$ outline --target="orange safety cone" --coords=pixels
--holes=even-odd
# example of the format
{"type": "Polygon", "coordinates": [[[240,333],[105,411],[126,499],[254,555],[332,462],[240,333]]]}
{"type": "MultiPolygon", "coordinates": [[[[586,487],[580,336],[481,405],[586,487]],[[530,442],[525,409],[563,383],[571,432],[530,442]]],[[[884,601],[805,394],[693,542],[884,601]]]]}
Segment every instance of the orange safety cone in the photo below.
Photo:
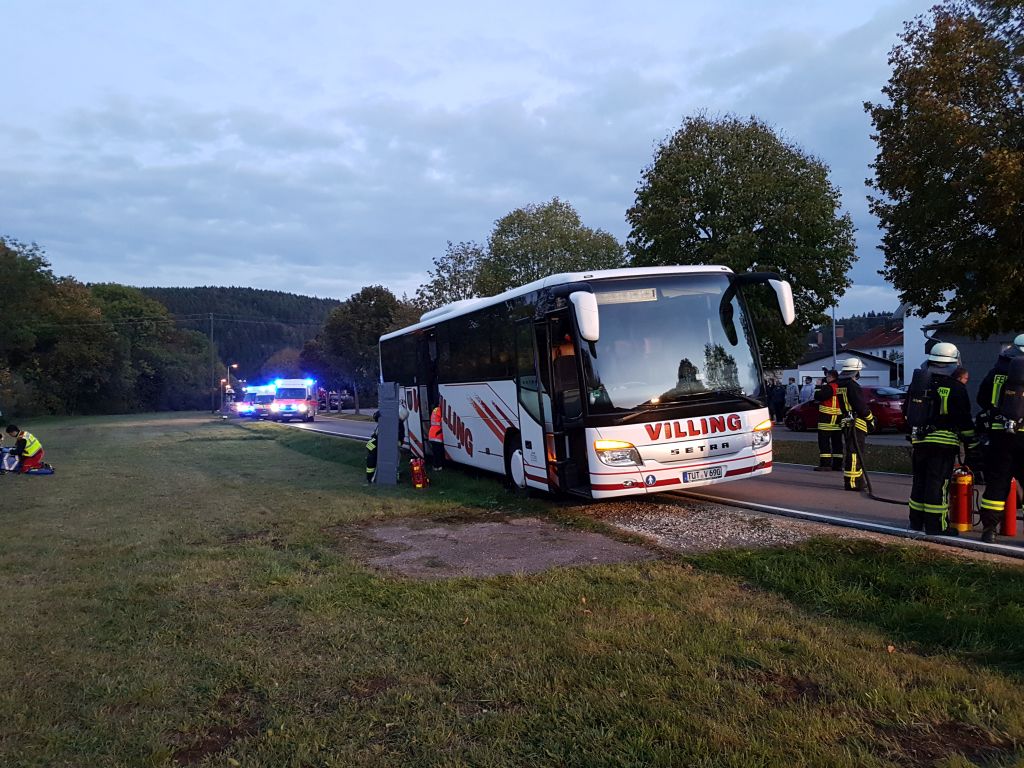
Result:
{"type": "Polygon", "coordinates": [[[1017,484],[1015,479],[1011,480],[1010,489],[1004,510],[1004,517],[1002,525],[1001,535],[1006,536],[1017,536],[1017,484]]]}

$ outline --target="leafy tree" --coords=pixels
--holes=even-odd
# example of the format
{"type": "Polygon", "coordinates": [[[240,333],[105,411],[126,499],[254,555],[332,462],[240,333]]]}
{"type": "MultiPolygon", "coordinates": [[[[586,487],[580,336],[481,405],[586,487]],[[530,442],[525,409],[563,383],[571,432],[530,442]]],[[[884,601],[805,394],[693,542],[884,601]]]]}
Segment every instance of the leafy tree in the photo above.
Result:
{"type": "Polygon", "coordinates": [[[732,116],[714,120],[702,115],[685,119],[679,130],[658,146],[652,163],[643,170],[634,205],[626,213],[632,228],[627,245],[635,266],[687,264],[722,264],[738,272],[752,270],[776,272],[792,283],[798,321],[787,329],[778,320],[775,295],[768,288],[752,290],[748,295],[766,367],[781,368],[801,356],[807,331],[851,284],[846,274],[855,259],[854,229],[849,215],[840,213],[840,194],[828,179],[827,165],[781,137],[757,118],[745,120],[732,116]]]}
{"type": "Polygon", "coordinates": [[[124,366],[112,367],[111,362],[116,358],[117,335],[114,329],[103,317],[88,288],[71,278],[59,278],[54,282],[52,291],[39,310],[45,321],[38,326],[36,345],[29,364],[22,367],[26,380],[34,384],[41,404],[50,412],[70,414],[100,412],[111,407],[111,385],[124,370],[124,366]]]}
{"type": "Polygon", "coordinates": [[[117,337],[115,356],[111,363],[112,370],[117,371],[109,386],[110,403],[105,410],[157,410],[204,407],[209,401],[209,343],[204,335],[179,329],[163,304],[145,295],[140,289],[117,284],[92,285],[90,291],[103,316],[114,325],[117,337]]]}
{"type": "Polygon", "coordinates": [[[891,77],[882,91],[888,103],[864,104],[872,119],[878,150],[871,185],[879,194],[868,199],[883,228],[884,276],[896,286],[902,300],[925,312],[950,311],[966,331],[981,335],[997,331],[1024,328],[1024,197],[1024,5],[1018,0],[947,0],[906,24],[900,42],[890,53],[891,77]]]}
{"type": "Polygon", "coordinates": [[[479,261],[475,295],[493,295],[554,273],[616,268],[624,264],[624,253],[621,244],[609,233],[599,229],[591,229],[583,225],[577,212],[571,205],[555,197],[549,203],[528,205],[514,210],[497,221],[488,241],[488,249],[479,261]]]}
{"type": "Polygon", "coordinates": [[[260,371],[263,378],[269,380],[277,378],[299,378],[305,376],[300,361],[300,351],[292,347],[287,347],[272,354],[262,365],[260,371]]]}
{"type": "Polygon", "coordinates": [[[3,298],[4,322],[0,324],[0,360],[13,367],[21,364],[35,347],[37,327],[42,320],[41,308],[52,291],[55,279],[43,248],[35,243],[26,244],[9,237],[0,237],[0,294],[3,298]]]}
{"type": "Polygon", "coordinates": [[[376,285],[363,288],[331,312],[326,321],[320,337],[323,347],[344,377],[353,381],[357,394],[369,395],[372,399],[376,397],[376,386],[379,379],[379,363],[378,342],[381,335],[416,322],[417,308],[400,300],[387,288],[376,285]]]}
{"type": "Polygon", "coordinates": [[[424,312],[459,300],[476,297],[476,285],[479,269],[486,256],[483,246],[471,241],[462,241],[458,243],[448,241],[445,254],[433,260],[434,268],[429,271],[429,281],[417,289],[415,301],[424,312]]]}

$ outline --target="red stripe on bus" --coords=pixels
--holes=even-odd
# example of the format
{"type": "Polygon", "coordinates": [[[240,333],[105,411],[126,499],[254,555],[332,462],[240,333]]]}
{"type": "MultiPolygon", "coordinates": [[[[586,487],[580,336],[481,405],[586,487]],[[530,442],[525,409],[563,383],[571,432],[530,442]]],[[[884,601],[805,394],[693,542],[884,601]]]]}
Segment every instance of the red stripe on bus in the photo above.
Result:
{"type": "Polygon", "coordinates": [[[503,432],[498,427],[495,422],[493,422],[491,418],[487,416],[475,400],[470,400],[470,404],[493,434],[498,438],[499,442],[503,442],[504,436],[503,432]]]}
{"type": "Polygon", "coordinates": [[[505,421],[508,427],[513,427],[514,424],[511,418],[496,403],[492,401],[491,404],[497,412],[500,417],[505,421]]]}
{"type": "Polygon", "coordinates": [[[502,442],[504,439],[504,435],[508,427],[507,423],[503,423],[493,411],[488,408],[488,404],[481,400],[479,403],[480,405],[493,421],[501,430],[502,434],[502,442]]]}
{"type": "Polygon", "coordinates": [[[729,470],[726,474],[727,477],[750,473],[757,470],[771,468],[773,462],[767,462],[760,465],[753,465],[746,467],[729,470]]]}

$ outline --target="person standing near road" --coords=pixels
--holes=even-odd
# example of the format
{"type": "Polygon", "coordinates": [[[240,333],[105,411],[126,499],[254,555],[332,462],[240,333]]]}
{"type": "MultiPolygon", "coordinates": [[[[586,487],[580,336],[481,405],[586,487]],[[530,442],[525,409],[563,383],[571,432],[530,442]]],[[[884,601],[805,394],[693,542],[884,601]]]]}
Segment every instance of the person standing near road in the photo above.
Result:
{"type": "Polygon", "coordinates": [[[785,407],[787,411],[800,403],[800,390],[794,377],[790,377],[786,388],[785,397],[785,407]]]}
{"type": "Polygon", "coordinates": [[[1011,391],[1019,392],[1019,382],[1010,380],[1020,368],[1020,359],[1024,354],[1024,334],[1019,334],[1007,349],[1000,353],[994,366],[981,382],[977,395],[977,403],[982,409],[980,419],[985,428],[987,444],[984,454],[985,489],[980,504],[980,514],[983,528],[981,540],[989,544],[995,541],[997,528],[1002,518],[1011,487],[1011,481],[1016,478],[1018,485],[1024,484],[1024,425],[1008,422],[1002,407],[1008,381],[1012,384],[1011,391]]]}
{"type": "Polygon", "coordinates": [[[814,398],[818,403],[818,425],[819,465],[814,471],[840,471],[843,467],[843,439],[836,383],[838,376],[836,370],[828,370],[825,380],[815,391],[814,398]]]}
{"type": "Polygon", "coordinates": [[[865,450],[865,439],[869,431],[874,431],[874,417],[867,404],[867,399],[858,381],[864,363],[858,358],[849,358],[843,362],[836,382],[838,406],[840,410],[841,422],[844,426],[844,455],[843,466],[845,491],[861,491],[864,487],[863,457],[865,450]]]}
{"type": "Polygon", "coordinates": [[[933,346],[923,367],[924,375],[915,375],[908,394],[908,422],[924,425],[911,427],[913,481],[909,502],[909,529],[932,535],[958,536],[960,531],[948,525],[947,514],[949,507],[949,484],[962,442],[966,448],[969,464],[977,448],[977,443],[967,389],[958,378],[959,351],[952,343],[940,342],[933,346]],[[909,418],[910,410],[918,403],[920,416],[909,418]]]}
{"type": "Polygon", "coordinates": [[[781,382],[774,379],[770,391],[770,411],[772,412],[774,421],[780,423],[784,421],[786,408],[785,407],[786,391],[781,382]]]}
{"type": "Polygon", "coordinates": [[[805,376],[803,384],[800,390],[800,403],[808,402],[814,399],[815,389],[810,376],[805,376]]]}
{"type": "Polygon", "coordinates": [[[433,470],[439,471],[443,469],[444,461],[444,450],[442,424],[442,414],[440,404],[431,411],[428,435],[432,465],[433,470]]]}

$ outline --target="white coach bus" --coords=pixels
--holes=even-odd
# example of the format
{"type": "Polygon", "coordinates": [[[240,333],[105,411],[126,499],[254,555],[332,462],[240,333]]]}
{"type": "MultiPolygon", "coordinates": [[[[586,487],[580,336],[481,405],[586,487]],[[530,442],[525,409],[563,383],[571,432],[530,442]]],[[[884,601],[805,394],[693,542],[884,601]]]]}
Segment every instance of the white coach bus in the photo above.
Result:
{"type": "Polygon", "coordinates": [[[423,456],[431,409],[440,405],[446,459],[503,474],[510,485],[599,499],[693,487],[769,473],[772,465],[771,423],[764,402],[761,363],[741,287],[765,282],[774,289],[785,325],[796,319],[790,285],[772,273],[734,273],[722,266],[680,266],[624,269],[554,275],[493,297],[461,301],[424,314],[419,323],[380,337],[381,379],[399,383],[410,411],[407,433],[413,455],[423,456]]]}

